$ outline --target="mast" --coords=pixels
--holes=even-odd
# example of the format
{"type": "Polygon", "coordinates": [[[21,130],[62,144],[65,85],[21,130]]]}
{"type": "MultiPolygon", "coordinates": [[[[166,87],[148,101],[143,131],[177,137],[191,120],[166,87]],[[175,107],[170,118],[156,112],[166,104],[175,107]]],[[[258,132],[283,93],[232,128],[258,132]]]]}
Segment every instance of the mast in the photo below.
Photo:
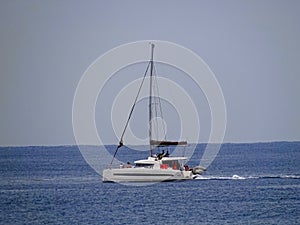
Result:
{"type": "Polygon", "coordinates": [[[151,45],[151,52],[150,69],[150,86],[149,103],[149,138],[150,152],[150,156],[152,156],[152,142],[151,144],[152,136],[152,122],[151,124],[152,116],[152,83],[153,67],[153,58],[154,46],[155,46],[152,42],[151,45]]]}

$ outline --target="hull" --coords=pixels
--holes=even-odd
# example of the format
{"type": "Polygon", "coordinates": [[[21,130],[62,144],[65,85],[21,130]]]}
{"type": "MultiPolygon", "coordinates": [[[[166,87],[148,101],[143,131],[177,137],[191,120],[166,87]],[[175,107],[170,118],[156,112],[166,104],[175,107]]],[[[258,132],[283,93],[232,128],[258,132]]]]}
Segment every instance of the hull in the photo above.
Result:
{"type": "Polygon", "coordinates": [[[172,181],[185,180],[189,180],[193,179],[193,175],[191,171],[184,171],[169,169],[164,169],[142,168],[123,168],[121,169],[105,169],[103,172],[103,182],[153,182],[172,181]]]}

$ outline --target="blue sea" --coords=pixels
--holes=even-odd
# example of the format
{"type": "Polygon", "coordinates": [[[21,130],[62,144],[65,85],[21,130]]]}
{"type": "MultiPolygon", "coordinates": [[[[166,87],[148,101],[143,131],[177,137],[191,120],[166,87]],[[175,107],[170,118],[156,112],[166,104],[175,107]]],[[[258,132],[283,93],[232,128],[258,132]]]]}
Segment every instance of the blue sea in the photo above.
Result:
{"type": "MultiPolygon", "coordinates": [[[[300,224],[300,142],[272,142],[270,143],[236,144],[223,144],[218,155],[200,179],[181,182],[166,182],[142,186],[131,186],[114,183],[102,183],[101,178],[85,161],[77,146],[62,146],[4,147],[0,147],[0,168],[1,172],[0,189],[0,224],[181,224],[300,224]]],[[[125,148],[119,151],[119,157],[125,156],[136,159],[144,157],[146,153],[141,151],[129,151],[125,148]]],[[[199,144],[189,162],[191,166],[198,164],[206,144],[199,144]]],[[[116,146],[105,146],[113,151],[116,146]]]]}

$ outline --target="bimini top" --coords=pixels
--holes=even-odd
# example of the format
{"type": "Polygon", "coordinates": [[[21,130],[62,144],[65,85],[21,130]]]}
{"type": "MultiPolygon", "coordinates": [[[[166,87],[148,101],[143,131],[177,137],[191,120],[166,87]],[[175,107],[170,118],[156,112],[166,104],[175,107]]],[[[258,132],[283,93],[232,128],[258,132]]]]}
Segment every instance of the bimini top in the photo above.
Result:
{"type": "Polygon", "coordinates": [[[172,146],[179,145],[187,145],[187,141],[164,141],[154,140],[150,140],[150,144],[153,145],[158,146],[156,147],[163,146],[170,146],[174,145],[172,146]]]}

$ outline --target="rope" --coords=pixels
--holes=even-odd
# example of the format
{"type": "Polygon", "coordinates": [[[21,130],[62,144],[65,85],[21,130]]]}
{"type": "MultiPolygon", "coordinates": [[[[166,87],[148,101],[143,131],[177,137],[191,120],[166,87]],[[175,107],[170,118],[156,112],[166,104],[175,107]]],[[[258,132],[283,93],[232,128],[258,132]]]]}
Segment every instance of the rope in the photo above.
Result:
{"type": "Polygon", "coordinates": [[[162,125],[164,137],[164,140],[166,140],[166,130],[165,125],[163,121],[164,121],[162,108],[161,103],[159,91],[157,79],[156,69],[154,65],[154,71],[156,87],[157,91],[156,89],[157,93],[158,103],[160,111],[160,115],[162,120],[162,125]]]}
{"type": "Polygon", "coordinates": [[[142,87],[146,76],[150,65],[150,62],[149,62],[145,72],[141,83],[136,97],[134,101],[134,103],[129,114],[128,118],[123,131],[120,139],[119,144],[116,149],[114,153],[113,157],[111,161],[110,166],[110,168],[116,155],[119,148],[123,146],[123,139],[124,135],[129,123],[131,117],[137,101],[142,87]]]}

